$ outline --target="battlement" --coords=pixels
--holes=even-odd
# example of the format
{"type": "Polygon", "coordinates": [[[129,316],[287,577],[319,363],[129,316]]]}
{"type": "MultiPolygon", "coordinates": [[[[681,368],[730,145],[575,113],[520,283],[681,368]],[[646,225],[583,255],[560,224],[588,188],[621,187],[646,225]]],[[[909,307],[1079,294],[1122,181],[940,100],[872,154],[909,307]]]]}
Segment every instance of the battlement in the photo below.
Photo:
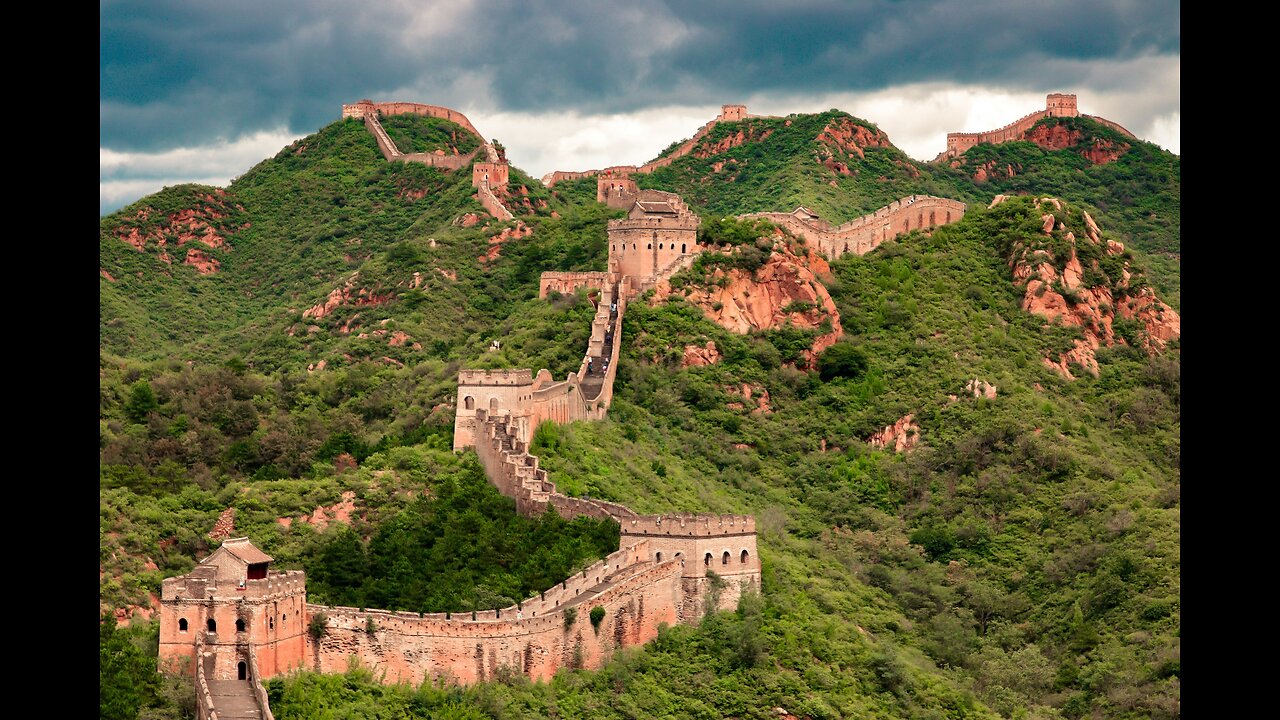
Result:
{"type": "Polygon", "coordinates": [[[649,217],[614,219],[607,221],[607,232],[635,230],[652,230],[657,229],[680,230],[696,230],[700,224],[700,219],[696,217],[680,216],[672,216],[668,217],[649,217]]]}
{"type": "Polygon", "coordinates": [[[533,381],[533,375],[530,369],[464,370],[459,370],[458,379],[458,385],[475,386],[507,386],[530,385],[533,381]]]}
{"type": "Polygon", "coordinates": [[[727,514],[723,515],[701,514],[684,514],[676,513],[668,515],[653,515],[639,516],[621,522],[623,536],[627,537],[648,535],[690,537],[709,537],[729,535],[755,534],[755,517],[748,515],[727,514]]]}
{"type": "Polygon", "coordinates": [[[790,213],[751,213],[737,216],[741,218],[760,218],[768,220],[804,238],[816,249],[831,260],[848,253],[862,255],[874,249],[887,240],[909,231],[931,228],[957,221],[964,216],[967,205],[959,201],[927,195],[912,195],[895,201],[868,214],[834,227],[805,208],[798,208],[790,213]]]}

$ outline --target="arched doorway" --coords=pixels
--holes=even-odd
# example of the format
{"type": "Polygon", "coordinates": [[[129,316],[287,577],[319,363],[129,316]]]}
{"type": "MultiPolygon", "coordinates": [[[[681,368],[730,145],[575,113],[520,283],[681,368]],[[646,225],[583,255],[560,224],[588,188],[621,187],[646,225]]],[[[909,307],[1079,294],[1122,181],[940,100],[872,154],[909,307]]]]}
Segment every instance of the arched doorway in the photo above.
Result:
{"type": "Polygon", "coordinates": [[[247,680],[247,665],[244,661],[240,661],[237,665],[237,680],[247,680]]]}

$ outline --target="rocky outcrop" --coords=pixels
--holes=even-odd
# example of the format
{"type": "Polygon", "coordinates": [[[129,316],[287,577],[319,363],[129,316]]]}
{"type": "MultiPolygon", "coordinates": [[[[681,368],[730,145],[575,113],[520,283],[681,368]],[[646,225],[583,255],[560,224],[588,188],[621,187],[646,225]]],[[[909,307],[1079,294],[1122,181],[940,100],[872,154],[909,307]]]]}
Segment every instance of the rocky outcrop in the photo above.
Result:
{"type": "Polygon", "coordinates": [[[882,130],[868,128],[855,122],[847,116],[831,121],[818,135],[815,140],[824,145],[837,156],[865,158],[865,148],[874,147],[892,147],[888,137],[882,130]]]}
{"type": "Polygon", "coordinates": [[[706,366],[714,364],[720,361],[722,357],[714,341],[708,341],[705,346],[691,345],[685,346],[681,367],[706,366]]]}
{"type": "MultiPolygon", "coordinates": [[[[741,334],[777,328],[787,325],[803,329],[821,329],[829,320],[830,328],[817,337],[805,356],[808,365],[812,367],[818,354],[835,343],[842,334],[839,313],[826,288],[816,277],[830,273],[828,262],[810,250],[799,256],[785,242],[778,242],[764,264],[754,271],[715,268],[703,284],[695,286],[685,299],[699,307],[708,318],[730,331],[741,334]]],[[[670,280],[663,280],[657,285],[654,302],[671,294],[670,280]]]]}
{"type": "Polygon", "coordinates": [[[342,285],[336,288],[322,301],[304,311],[303,318],[321,319],[333,312],[337,308],[344,305],[367,306],[377,306],[390,301],[394,297],[389,293],[379,294],[376,289],[356,288],[355,284],[359,276],[358,270],[350,276],[342,285]]]}
{"type": "Polygon", "coordinates": [[[221,540],[231,536],[234,532],[235,524],[234,526],[235,510],[233,507],[229,507],[221,513],[215,524],[213,529],[209,532],[208,537],[213,540],[221,540]]]}
{"type": "Polygon", "coordinates": [[[966,391],[971,392],[975,398],[984,397],[990,399],[994,399],[997,395],[998,388],[994,385],[975,378],[966,385],[966,391]]]}
{"type": "MultiPolygon", "coordinates": [[[[1042,361],[1070,381],[1075,378],[1069,367],[1074,363],[1097,376],[1096,348],[1120,343],[1135,345],[1152,355],[1162,351],[1169,341],[1181,336],[1179,314],[1157,298],[1153,289],[1136,278],[1121,243],[1102,239],[1097,224],[1087,212],[1075,213],[1053,197],[1037,200],[1045,243],[1014,244],[1009,260],[1014,282],[1024,288],[1022,308],[1051,322],[1080,328],[1082,337],[1073,341],[1072,347],[1042,361]],[[1067,225],[1069,221],[1082,233],[1079,239],[1067,225]]],[[[999,195],[992,201],[992,208],[1006,199],[999,195]]]]}
{"type": "Polygon", "coordinates": [[[1101,138],[1095,138],[1082,144],[1083,134],[1079,129],[1071,129],[1063,125],[1039,124],[1023,135],[1026,140],[1030,141],[1047,150],[1060,150],[1080,147],[1079,154],[1095,165],[1106,164],[1115,161],[1132,146],[1127,143],[1117,143],[1101,138]]]}
{"type": "Polygon", "coordinates": [[[692,153],[694,157],[705,158],[721,153],[748,142],[766,140],[773,132],[772,128],[761,130],[754,126],[749,126],[745,129],[740,129],[735,133],[731,133],[716,142],[704,142],[692,153]]]}
{"type": "Polygon", "coordinates": [[[195,248],[189,248],[183,264],[192,265],[197,272],[203,275],[215,273],[220,266],[220,262],[206,252],[195,248]]]}
{"type": "MultiPolygon", "coordinates": [[[[327,527],[330,522],[337,522],[346,525],[350,525],[352,515],[355,511],[355,491],[344,491],[339,502],[329,506],[318,506],[312,513],[302,515],[296,518],[290,517],[277,518],[277,522],[287,529],[295,522],[313,525],[318,530],[322,530],[327,527]]],[[[354,457],[350,462],[354,466],[354,457]]]]}
{"type": "Polygon", "coordinates": [[[515,226],[503,229],[498,235],[492,236],[488,239],[490,249],[478,259],[482,263],[492,262],[500,257],[501,246],[509,240],[524,238],[532,234],[532,228],[517,220],[515,226]]]}
{"type": "Polygon", "coordinates": [[[891,448],[896,452],[902,453],[910,451],[918,442],[920,435],[920,427],[913,422],[913,414],[907,414],[894,423],[887,426],[882,430],[872,435],[867,441],[872,446],[878,448],[891,448]]]}
{"type": "Polygon", "coordinates": [[[233,249],[227,238],[229,233],[249,227],[250,223],[237,221],[244,211],[243,207],[229,202],[225,190],[217,189],[211,193],[197,192],[192,197],[193,206],[159,217],[154,209],[148,206],[123,219],[113,232],[116,237],[140,252],[152,251],[161,262],[172,264],[168,248],[178,248],[190,243],[199,243],[209,250],[192,248],[187,251],[184,263],[194,267],[200,274],[210,274],[217,271],[221,262],[208,251],[229,252],[233,249]]]}

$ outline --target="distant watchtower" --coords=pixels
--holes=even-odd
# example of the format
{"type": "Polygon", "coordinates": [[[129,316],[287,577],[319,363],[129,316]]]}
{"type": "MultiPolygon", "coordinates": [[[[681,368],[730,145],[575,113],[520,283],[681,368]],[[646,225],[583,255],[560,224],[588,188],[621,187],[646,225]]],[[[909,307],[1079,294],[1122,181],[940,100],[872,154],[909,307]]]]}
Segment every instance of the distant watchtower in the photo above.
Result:
{"type": "Polygon", "coordinates": [[[304,666],[306,618],[305,573],[300,570],[279,572],[268,569],[272,559],[244,537],[230,538],[186,575],[163,580],[160,613],[159,664],[161,671],[191,673],[198,658],[205,663],[206,676],[218,680],[245,679],[251,653],[263,679],[304,666]]]}
{"type": "Polygon", "coordinates": [[[726,121],[739,121],[747,118],[747,107],[743,104],[726,104],[722,106],[722,111],[719,120],[726,121]]]}
{"type": "Polygon", "coordinates": [[[1047,95],[1046,104],[1046,110],[1048,115],[1054,117],[1077,117],[1079,114],[1077,106],[1077,96],[1073,94],[1052,93],[1047,95]]]}

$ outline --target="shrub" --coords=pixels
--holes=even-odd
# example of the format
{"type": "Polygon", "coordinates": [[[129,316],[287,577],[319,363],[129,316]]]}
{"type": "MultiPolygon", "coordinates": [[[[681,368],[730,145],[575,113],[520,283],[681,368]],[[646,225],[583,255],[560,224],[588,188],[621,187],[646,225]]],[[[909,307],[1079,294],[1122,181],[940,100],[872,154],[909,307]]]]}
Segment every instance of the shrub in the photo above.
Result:
{"type": "Polygon", "coordinates": [[[600,625],[606,614],[606,610],[601,606],[594,606],[590,612],[590,620],[594,630],[598,633],[600,625]]]}
{"type": "Polygon", "coordinates": [[[312,616],[308,626],[308,631],[312,638],[317,641],[326,636],[327,632],[328,618],[326,614],[322,613],[317,613],[312,616]]]}
{"type": "Polygon", "coordinates": [[[565,609],[563,617],[564,627],[567,630],[571,628],[576,621],[577,613],[577,607],[571,607],[566,609],[565,609]]]}

